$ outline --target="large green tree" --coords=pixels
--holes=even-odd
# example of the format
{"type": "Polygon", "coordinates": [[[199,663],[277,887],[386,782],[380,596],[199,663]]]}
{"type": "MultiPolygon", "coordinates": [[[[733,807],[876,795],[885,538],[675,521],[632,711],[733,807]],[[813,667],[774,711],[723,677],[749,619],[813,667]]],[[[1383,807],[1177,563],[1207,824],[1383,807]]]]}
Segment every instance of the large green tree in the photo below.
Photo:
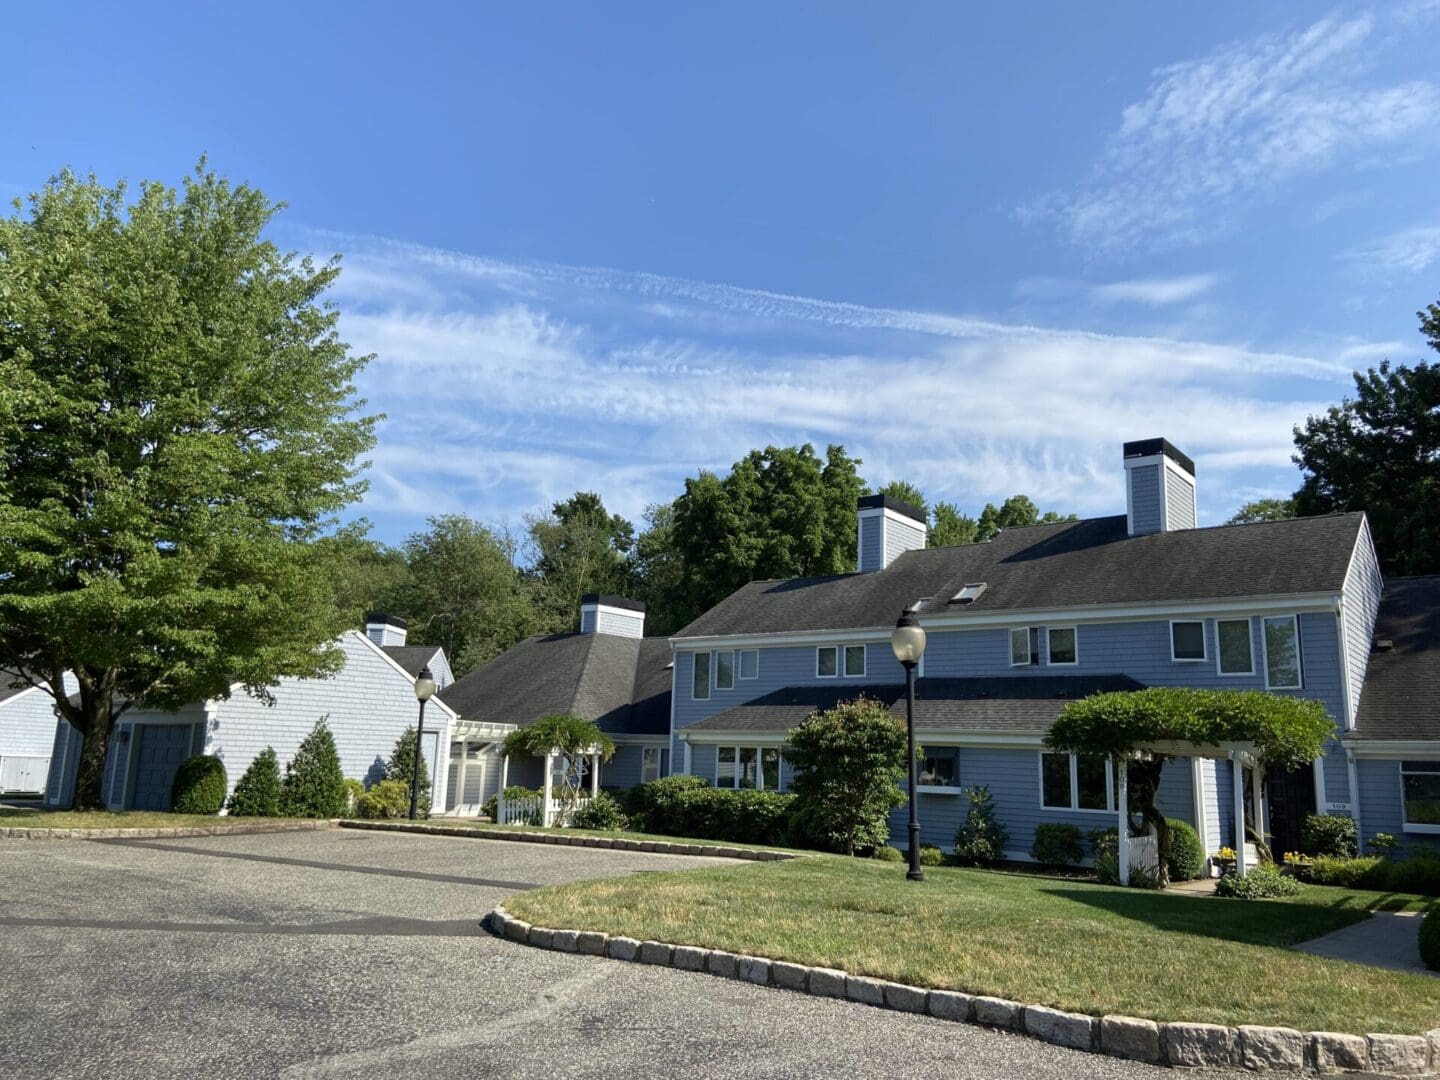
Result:
{"type": "Polygon", "coordinates": [[[1296,515],[1294,498],[1277,498],[1271,497],[1257,500],[1244,504],[1226,521],[1227,525],[1258,523],[1293,519],[1296,515]]]}
{"type": "Polygon", "coordinates": [[[822,459],[809,443],[801,446],[750,451],[723,477],[707,470],[686,481],[685,490],[674,503],[673,538],[682,565],[680,592],[692,618],[750,580],[827,575],[853,571],[856,557],[856,502],[866,487],[858,472],[860,461],[846,454],[843,446],[830,445],[822,459]]]}
{"type": "Polygon", "coordinates": [[[328,645],[348,621],[336,607],[318,539],[337,511],[360,496],[356,461],[373,443],[374,417],[360,416],[352,381],[364,363],[336,334],[338,312],[323,299],[340,268],[284,254],[261,236],[279,208],[259,191],[207,173],[202,165],[179,192],[157,181],[129,190],[63,172],[0,223],[0,664],[51,693],[59,711],[84,737],[75,794],[78,807],[99,806],[103,765],[114,720],[128,707],[169,707],[228,694],[236,683],[261,696],[281,676],[312,676],[336,669],[341,655],[328,645]],[[73,700],[63,690],[66,671],[79,687],[73,700]]]}
{"type": "Polygon", "coordinates": [[[428,530],[410,535],[403,548],[409,586],[393,609],[410,621],[411,643],[443,646],[457,677],[490,660],[538,628],[533,585],[525,579],[515,565],[516,544],[508,535],[462,515],[446,515],[430,519],[428,530]]]}
{"type": "Polygon", "coordinates": [[[630,567],[636,599],[646,602],[646,633],[652,635],[668,635],[683,627],[695,614],[686,602],[683,583],[683,565],[674,539],[674,508],[672,502],[648,505],[644,513],[645,527],[640,533],[631,554],[630,567]]]}
{"type": "Polygon", "coordinates": [[[538,580],[540,601],[550,630],[574,629],[578,626],[580,597],[589,592],[627,594],[631,587],[627,557],[635,542],[634,526],[622,516],[608,512],[600,496],[593,492],[576,492],[571,498],[553,504],[549,514],[530,517],[527,521],[534,559],[533,570],[538,580]]]}
{"type": "MultiPolygon", "coordinates": [[[[1440,571],[1440,364],[1391,365],[1388,361],[1354,377],[1356,394],[1295,429],[1296,461],[1304,476],[1294,499],[1296,512],[1303,516],[1339,511],[1366,510],[1383,568],[1389,574],[1425,574],[1440,571]]],[[[1422,332],[1431,347],[1440,352],[1440,303],[1420,313],[1422,332]]]]}

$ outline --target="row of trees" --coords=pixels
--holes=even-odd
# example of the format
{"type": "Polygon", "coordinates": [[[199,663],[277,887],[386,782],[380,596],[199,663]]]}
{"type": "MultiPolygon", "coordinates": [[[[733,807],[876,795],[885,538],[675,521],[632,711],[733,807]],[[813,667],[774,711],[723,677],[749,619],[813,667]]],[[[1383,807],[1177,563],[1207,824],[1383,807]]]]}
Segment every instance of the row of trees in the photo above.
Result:
{"type": "MultiPolygon", "coordinates": [[[[742,585],[757,579],[839,574],[854,570],[856,556],[855,503],[869,489],[859,473],[861,461],[838,446],[828,446],[823,456],[807,445],[751,451],[723,475],[706,470],[687,480],[674,502],[649,506],[641,529],[606,508],[599,494],[583,491],[553,505],[547,513],[528,516],[521,530],[490,526],[461,515],[438,516],[396,548],[369,540],[362,525],[349,527],[327,542],[336,556],[337,605],[355,617],[368,608],[402,616],[410,622],[411,641],[444,646],[458,675],[472,669],[529,635],[575,629],[580,597],[588,592],[617,593],[646,601],[648,633],[672,633],[742,585]]],[[[922,490],[905,481],[878,488],[927,512],[932,546],[985,541],[1003,529],[1064,519],[1055,511],[1042,514],[1030,498],[1018,494],[971,517],[949,502],[930,506],[922,490]]]]}

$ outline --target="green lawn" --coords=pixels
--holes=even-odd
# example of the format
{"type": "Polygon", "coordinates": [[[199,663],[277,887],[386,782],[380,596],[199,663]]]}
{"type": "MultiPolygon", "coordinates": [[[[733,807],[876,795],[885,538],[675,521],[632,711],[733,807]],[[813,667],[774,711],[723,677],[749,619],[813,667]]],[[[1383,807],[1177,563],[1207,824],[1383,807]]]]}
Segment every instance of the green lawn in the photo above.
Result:
{"type": "Polygon", "coordinates": [[[731,847],[753,850],[786,851],[801,854],[816,854],[812,852],[778,845],[761,845],[628,831],[583,829],[566,827],[547,827],[516,825],[497,825],[490,822],[469,818],[431,817],[422,824],[500,830],[521,833],[547,833],[633,840],[691,844],[715,847],[731,847]]]}
{"type": "Polygon", "coordinates": [[[99,829],[215,826],[236,824],[283,823],[293,819],[271,818],[251,818],[210,815],[192,815],[145,811],[48,811],[23,808],[0,807],[0,827],[73,829],[78,828],[95,828],[99,829]]]}
{"type": "Polygon", "coordinates": [[[1323,959],[1288,950],[1288,946],[1363,919],[1371,908],[1422,907],[1424,899],[1312,886],[1290,900],[1252,902],[1123,889],[1064,879],[931,867],[923,884],[908,883],[898,865],[830,857],[642,875],[541,889],[509,898],[506,910],[536,925],[591,930],[766,956],[926,986],[997,996],[1099,1015],[1116,1013],[1162,1020],[1272,1024],[1311,1030],[1418,1033],[1433,1028],[1440,1013],[1440,980],[1323,959]]]}

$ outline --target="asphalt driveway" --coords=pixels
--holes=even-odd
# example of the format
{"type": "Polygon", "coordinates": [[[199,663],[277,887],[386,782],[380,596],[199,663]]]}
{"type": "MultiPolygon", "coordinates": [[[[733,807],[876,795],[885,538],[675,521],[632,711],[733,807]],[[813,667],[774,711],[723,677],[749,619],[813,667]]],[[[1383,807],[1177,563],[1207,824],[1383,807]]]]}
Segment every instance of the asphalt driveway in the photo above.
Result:
{"type": "Polygon", "coordinates": [[[805,1076],[944,1076],[949,1078],[1174,1077],[1170,1072],[1065,1050],[1016,1036],[666,969],[529,949],[493,938],[477,925],[487,910],[512,892],[548,883],[713,863],[679,856],[343,830],[157,841],[0,842],[0,1075],[12,1080],[46,1077],[376,1077],[805,1076]]]}

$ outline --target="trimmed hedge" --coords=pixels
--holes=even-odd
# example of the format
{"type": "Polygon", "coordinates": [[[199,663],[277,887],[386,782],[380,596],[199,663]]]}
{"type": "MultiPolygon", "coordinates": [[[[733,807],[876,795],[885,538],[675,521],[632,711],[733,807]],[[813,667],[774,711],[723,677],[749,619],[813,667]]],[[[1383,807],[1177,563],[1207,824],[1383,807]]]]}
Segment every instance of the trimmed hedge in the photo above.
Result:
{"type": "Polygon", "coordinates": [[[671,776],[640,785],[629,793],[626,800],[633,818],[632,827],[642,832],[756,844],[781,844],[788,843],[790,818],[795,796],[772,791],[717,789],[702,778],[691,776],[671,776]]]}
{"type": "Polygon", "coordinates": [[[1314,859],[1308,869],[1308,879],[1312,884],[1373,889],[1381,891],[1416,893],[1429,896],[1440,896],[1440,854],[1421,849],[1399,861],[1377,856],[1362,856],[1353,858],[1321,857],[1314,859]]]}
{"type": "Polygon", "coordinates": [[[1302,825],[1301,836],[1302,852],[1313,856],[1340,857],[1355,857],[1358,852],[1358,835],[1355,821],[1350,816],[1307,814],[1302,825]]]}
{"type": "Polygon", "coordinates": [[[1184,821],[1177,819],[1167,819],[1169,855],[1167,861],[1167,867],[1171,881],[1186,881],[1198,879],[1202,876],[1205,858],[1204,849],[1194,828],[1184,821]]]}
{"type": "Polygon", "coordinates": [[[1440,907],[1431,907],[1423,918],[1419,933],[1419,944],[1421,956],[1426,965],[1433,969],[1440,970],[1440,907]]]}
{"type": "Polygon", "coordinates": [[[1351,858],[1327,856],[1320,856],[1313,859],[1306,873],[1307,878],[1312,884],[1352,888],[1383,887],[1383,881],[1389,872],[1386,860],[1377,856],[1351,858]]]}
{"type": "Polygon", "coordinates": [[[601,791],[585,802],[574,815],[573,826],[579,828],[597,830],[616,831],[626,829],[630,821],[618,802],[608,793],[601,791]]]}
{"type": "Polygon", "coordinates": [[[398,779],[386,779],[380,781],[356,798],[355,810],[359,818],[371,820],[399,819],[408,818],[410,798],[410,785],[398,779]]]}
{"type": "Polygon", "coordinates": [[[1063,867],[1078,864],[1084,856],[1080,829],[1074,825],[1063,823],[1048,822],[1039,824],[1035,827],[1034,838],[1030,851],[1031,857],[1044,866],[1063,867]]]}
{"type": "Polygon", "coordinates": [[[336,745],[325,718],[321,718],[300,745],[293,759],[287,765],[281,791],[281,810],[285,816],[307,818],[335,818],[345,815],[348,795],[336,745]]]}
{"type": "Polygon", "coordinates": [[[1228,875],[1218,879],[1215,896],[1252,900],[1297,895],[1301,889],[1300,883],[1285,875],[1272,865],[1261,865],[1247,871],[1246,876],[1242,878],[1237,875],[1228,875]]]}
{"type": "Polygon", "coordinates": [[[230,815],[242,817],[278,817],[281,810],[281,777],[276,753],[272,747],[266,746],[256,757],[238,781],[229,801],[228,810],[230,815]]]}
{"type": "Polygon", "coordinates": [[[223,762],[217,757],[202,754],[190,757],[181,763],[172,783],[171,796],[171,810],[176,813],[200,815],[218,814],[224,804],[228,780],[223,762]]]}

